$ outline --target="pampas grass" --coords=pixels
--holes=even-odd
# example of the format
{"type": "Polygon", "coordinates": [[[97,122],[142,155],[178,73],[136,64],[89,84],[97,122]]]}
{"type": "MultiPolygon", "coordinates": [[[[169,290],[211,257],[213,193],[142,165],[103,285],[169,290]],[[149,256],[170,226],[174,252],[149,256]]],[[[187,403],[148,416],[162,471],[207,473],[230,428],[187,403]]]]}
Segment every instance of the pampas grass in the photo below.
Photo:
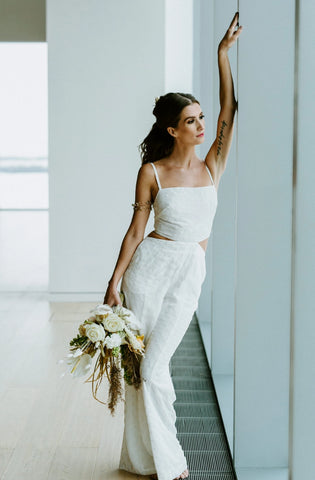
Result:
{"type": "Polygon", "coordinates": [[[121,366],[119,357],[113,356],[111,350],[108,349],[100,354],[95,363],[93,372],[91,375],[84,383],[92,383],[92,394],[95,400],[102,404],[107,405],[110,410],[112,415],[114,415],[117,404],[123,397],[123,378],[121,368],[124,368],[124,377],[126,382],[137,389],[141,386],[140,367],[141,355],[137,356],[128,348],[128,344],[121,347],[121,366]],[[108,402],[101,401],[97,396],[98,391],[105,374],[109,382],[108,402]]]}
{"type": "Polygon", "coordinates": [[[141,358],[145,355],[144,335],[140,335],[136,327],[136,318],[133,312],[125,306],[124,295],[120,292],[121,301],[123,305],[110,306],[106,304],[100,304],[90,311],[91,315],[79,326],[79,334],[70,341],[70,352],[67,356],[71,371],[74,376],[82,376],[92,369],[92,373],[84,382],[92,384],[92,392],[93,398],[103,405],[107,405],[113,416],[119,400],[123,399],[124,381],[138,390],[141,384],[140,367],[141,358]],[[109,385],[107,403],[99,398],[99,389],[106,374],[109,385]],[[93,368],[91,358],[97,357],[93,368]]]}
{"type": "Polygon", "coordinates": [[[108,407],[110,410],[112,415],[114,415],[115,408],[119,400],[122,399],[123,390],[122,387],[122,375],[121,370],[116,364],[117,359],[115,357],[111,357],[110,378],[109,398],[108,407]]]}
{"type": "Polygon", "coordinates": [[[130,350],[128,345],[124,345],[121,349],[121,364],[124,371],[124,376],[125,380],[129,385],[133,385],[137,389],[139,389],[141,382],[140,367],[140,363],[142,356],[136,354],[130,350]]]}

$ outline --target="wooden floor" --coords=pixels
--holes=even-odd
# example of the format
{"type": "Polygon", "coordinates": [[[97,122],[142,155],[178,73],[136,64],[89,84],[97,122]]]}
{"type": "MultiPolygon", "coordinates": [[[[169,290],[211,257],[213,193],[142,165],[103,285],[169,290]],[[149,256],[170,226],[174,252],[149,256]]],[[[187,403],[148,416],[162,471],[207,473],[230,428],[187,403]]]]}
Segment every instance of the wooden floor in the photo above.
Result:
{"type": "MultiPolygon", "coordinates": [[[[0,298],[0,321],[1,327],[0,344],[1,348],[0,387],[0,480],[97,480],[146,479],[150,477],[131,474],[117,469],[123,433],[123,403],[119,405],[115,417],[111,416],[107,407],[94,400],[91,393],[91,384],[83,382],[81,378],[75,379],[69,374],[61,376],[66,367],[58,362],[68,354],[69,340],[76,336],[78,326],[95,303],[49,303],[45,293],[1,293],[0,298]]],[[[105,399],[106,391],[102,391],[105,399]]]]}

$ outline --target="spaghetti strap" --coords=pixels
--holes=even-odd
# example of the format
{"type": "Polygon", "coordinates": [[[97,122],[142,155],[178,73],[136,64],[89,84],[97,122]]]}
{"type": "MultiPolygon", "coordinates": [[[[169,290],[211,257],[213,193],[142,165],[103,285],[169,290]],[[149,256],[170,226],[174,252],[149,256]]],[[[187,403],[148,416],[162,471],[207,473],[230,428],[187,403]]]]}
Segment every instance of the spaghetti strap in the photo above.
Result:
{"type": "Polygon", "coordinates": [[[212,184],[214,184],[213,177],[212,179],[211,173],[207,165],[206,164],[205,162],[205,166],[209,174],[210,178],[212,182],[212,184]]]}
{"type": "Polygon", "coordinates": [[[160,182],[156,167],[155,167],[154,163],[150,162],[150,163],[152,166],[154,170],[155,176],[159,189],[161,189],[162,188],[160,182]]]}

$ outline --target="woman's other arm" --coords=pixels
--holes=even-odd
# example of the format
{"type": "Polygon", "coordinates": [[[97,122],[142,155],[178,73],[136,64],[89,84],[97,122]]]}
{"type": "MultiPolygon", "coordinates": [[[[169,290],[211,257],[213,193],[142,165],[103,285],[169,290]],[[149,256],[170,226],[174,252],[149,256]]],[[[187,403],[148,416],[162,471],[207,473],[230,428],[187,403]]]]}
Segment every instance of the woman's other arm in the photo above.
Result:
{"type": "Polygon", "coordinates": [[[151,165],[145,164],[140,167],[137,178],[135,197],[135,202],[143,206],[139,209],[134,209],[134,211],[130,225],[123,239],[117,261],[112,275],[108,283],[108,287],[105,294],[103,303],[106,303],[111,306],[121,304],[121,302],[117,288],[118,283],[126,270],[137,247],[144,237],[145,228],[150,215],[151,193],[151,185],[153,185],[154,179],[154,173],[151,165]]]}
{"type": "Polygon", "coordinates": [[[207,155],[205,160],[208,166],[214,175],[214,180],[217,186],[221,176],[226,168],[226,164],[232,141],[233,134],[234,116],[237,109],[237,102],[235,98],[233,80],[228,55],[228,50],[235,43],[242,30],[242,26],[235,31],[239,16],[237,12],[223,38],[219,44],[218,49],[218,62],[220,86],[219,99],[220,97],[220,111],[217,126],[217,133],[216,138],[211,147],[207,155]]]}

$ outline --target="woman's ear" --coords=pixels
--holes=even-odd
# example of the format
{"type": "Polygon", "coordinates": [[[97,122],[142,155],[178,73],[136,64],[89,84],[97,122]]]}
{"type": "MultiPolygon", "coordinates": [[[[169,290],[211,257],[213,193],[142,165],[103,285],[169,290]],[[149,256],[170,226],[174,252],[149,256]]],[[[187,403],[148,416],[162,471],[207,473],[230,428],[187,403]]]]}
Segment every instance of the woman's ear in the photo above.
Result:
{"type": "Polygon", "coordinates": [[[172,127],[167,127],[167,130],[170,135],[174,137],[176,137],[175,129],[172,127]]]}

